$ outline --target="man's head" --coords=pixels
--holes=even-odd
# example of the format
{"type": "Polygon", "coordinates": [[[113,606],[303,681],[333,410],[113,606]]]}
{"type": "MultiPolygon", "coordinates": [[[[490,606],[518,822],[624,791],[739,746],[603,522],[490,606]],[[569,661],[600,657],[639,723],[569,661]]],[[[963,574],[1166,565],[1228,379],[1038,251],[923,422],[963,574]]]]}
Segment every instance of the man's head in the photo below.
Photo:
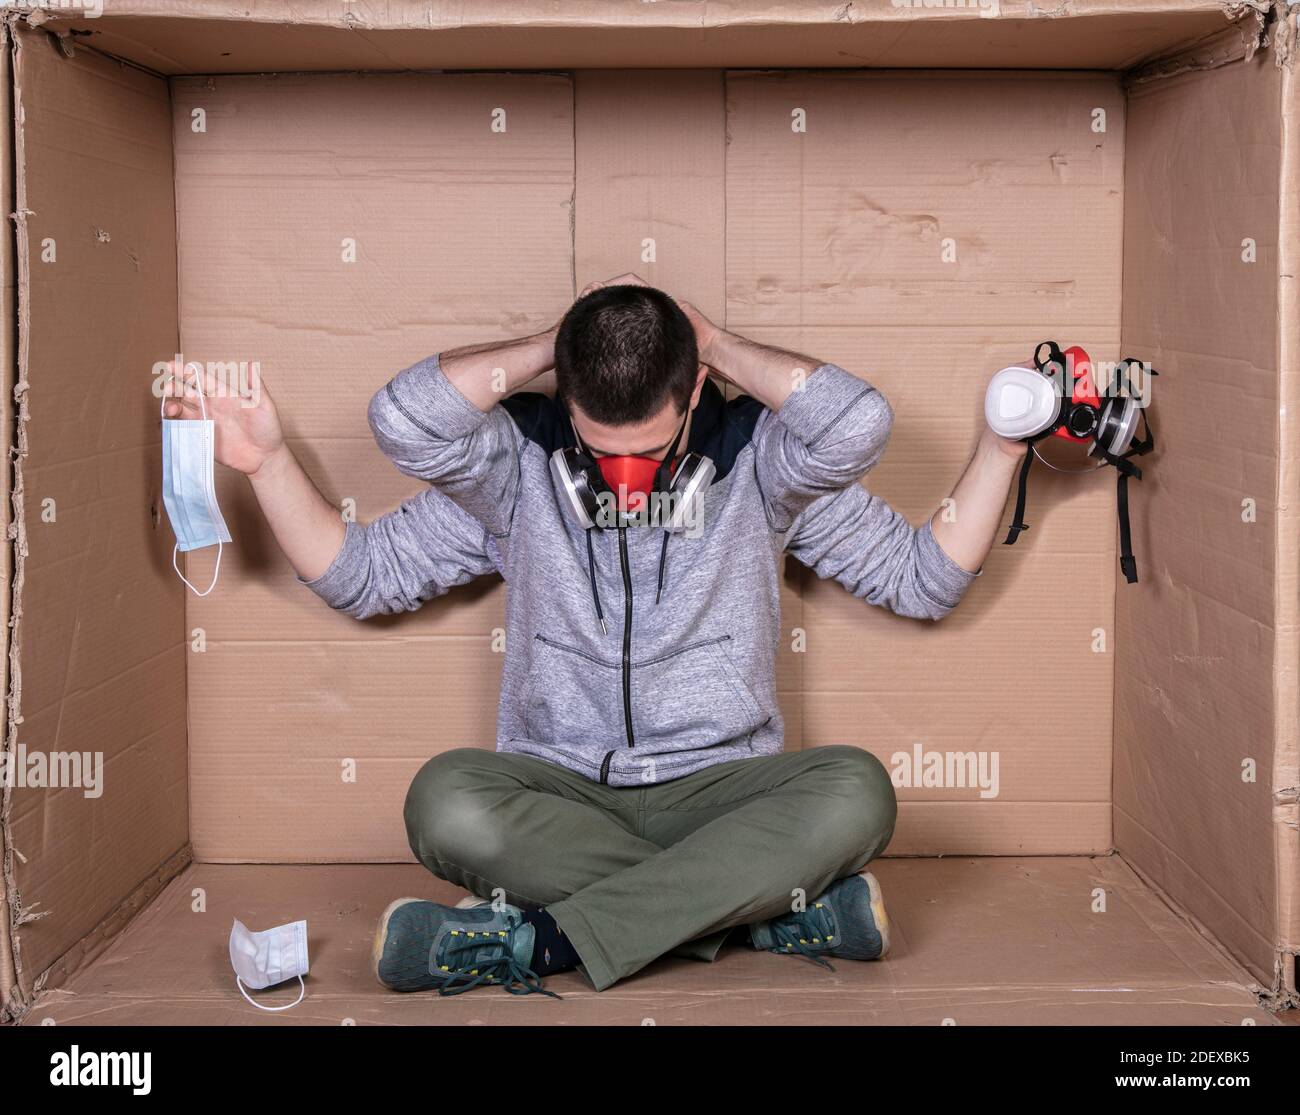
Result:
{"type": "MultiPolygon", "coordinates": [[[[708,369],[699,363],[695,334],[688,319],[670,295],[649,286],[616,285],[596,289],[575,302],[561,322],[555,344],[557,394],[568,407],[584,447],[594,455],[664,457],[686,415],[696,404],[708,369]]],[[[678,450],[685,449],[685,435],[678,450]]]]}

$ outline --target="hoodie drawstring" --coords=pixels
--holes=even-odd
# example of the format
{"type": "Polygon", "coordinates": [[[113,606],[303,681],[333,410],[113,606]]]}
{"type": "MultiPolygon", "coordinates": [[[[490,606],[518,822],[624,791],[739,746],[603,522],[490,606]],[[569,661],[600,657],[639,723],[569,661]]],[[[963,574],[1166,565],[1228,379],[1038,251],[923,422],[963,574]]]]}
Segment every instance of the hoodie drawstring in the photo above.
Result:
{"type": "Polygon", "coordinates": [[[586,530],[589,565],[590,582],[595,610],[603,633],[607,635],[608,633],[598,592],[592,536],[592,530],[597,529],[593,527],[586,530]]]}
{"type": "Polygon", "coordinates": [[[665,567],[667,551],[670,535],[669,530],[664,530],[658,573],[657,588],[655,603],[659,604],[662,593],[664,583],[665,567]]]}
{"type": "MultiPolygon", "coordinates": [[[[605,621],[598,591],[592,533],[597,528],[593,527],[586,530],[589,570],[589,577],[595,611],[603,633],[608,635],[608,629],[605,621]]],[[[661,599],[664,585],[667,551],[671,532],[664,530],[658,570],[655,604],[658,605],[661,599]]]]}

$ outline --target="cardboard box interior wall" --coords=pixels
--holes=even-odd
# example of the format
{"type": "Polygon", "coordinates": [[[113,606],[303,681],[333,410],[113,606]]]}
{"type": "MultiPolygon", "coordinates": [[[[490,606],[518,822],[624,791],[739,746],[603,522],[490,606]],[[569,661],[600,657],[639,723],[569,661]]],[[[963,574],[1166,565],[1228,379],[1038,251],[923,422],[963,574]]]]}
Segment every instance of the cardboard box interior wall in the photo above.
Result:
{"type": "MultiPolygon", "coordinates": [[[[330,612],[293,580],[241,478],[223,472],[217,491],[234,536],[212,596],[187,596],[171,569],[172,536],[161,505],[155,361],[259,361],[297,454],[327,497],[369,521],[417,490],[381,458],[365,427],[365,401],[394,371],[435,350],[549,325],[587,281],[633,269],[743,334],[812,351],[873,379],[896,406],[895,438],[869,485],[918,523],[947,493],[976,439],[985,378],[1050,335],[1109,359],[1136,354],[1157,366],[1159,453],[1132,495],[1141,585],[1117,585],[1113,482],[1035,474],[1027,538],[993,555],[962,608],[933,628],[875,611],[792,565],[787,569],[780,676],[791,748],[852,742],[889,761],[900,750],[997,752],[998,789],[904,787],[893,855],[1119,855],[1282,1002],[1293,992],[1300,927],[1297,812],[1296,275],[1297,137],[1292,25],[1246,5],[1229,21],[1218,3],[1078,1],[1058,20],[1005,0],[997,19],[884,5],[848,25],[782,7],[710,3],[707,27],[693,4],[549,5],[544,24],[485,2],[470,22],[428,19],[442,4],[390,4],[360,27],[329,2],[244,16],[217,0],[189,9],[156,1],[118,4],[99,19],[48,11],[8,22],[6,212],[14,212],[4,356],[16,406],[4,416],[14,455],[6,568],[10,753],[102,752],[104,794],[10,787],[4,795],[3,991],[11,1014],[88,962],[187,863],[409,862],[399,809],[408,779],[432,752],[492,741],[503,585],[463,588],[411,615],[359,624],[330,612]]],[[[211,575],[206,552],[187,562],[192,580],[211,575]]]]}

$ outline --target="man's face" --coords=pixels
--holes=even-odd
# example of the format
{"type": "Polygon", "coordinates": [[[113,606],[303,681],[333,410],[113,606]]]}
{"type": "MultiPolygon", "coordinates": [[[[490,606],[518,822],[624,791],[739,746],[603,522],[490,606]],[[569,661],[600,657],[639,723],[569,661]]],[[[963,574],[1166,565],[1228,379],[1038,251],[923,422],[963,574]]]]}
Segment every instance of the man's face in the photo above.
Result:
{"type": "MultiPolygon", "coordinates": [[[[670,448],[682,424],[683,414],[674,401],[669,401],[660,411],[641,422],[614,426],[596,422],[571,403],[569,408],[573,423],[584,448],[595,458],[607,456],[638,456],[662,460],[670,448]]],[[[689,405],[692,412],[697,404],[708,369],[702,364],[689,405]]],[[[684,453],[689,438],[690,424],[689,418],[678,445],[678,454],[684,453]]]]}

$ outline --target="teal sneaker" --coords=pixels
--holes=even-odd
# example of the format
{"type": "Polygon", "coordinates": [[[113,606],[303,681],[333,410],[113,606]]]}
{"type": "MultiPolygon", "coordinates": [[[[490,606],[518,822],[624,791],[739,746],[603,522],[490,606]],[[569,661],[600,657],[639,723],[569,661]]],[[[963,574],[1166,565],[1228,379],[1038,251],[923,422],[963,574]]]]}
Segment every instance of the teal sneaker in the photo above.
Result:
{"type": "Polygon", "coordinates": [[[823,957],[830,956],[846,959],[871,960],[884,958],[889,949],[889,925],[879,883],[868,870],[837,880],[804,910],[750,926],[751,939],[755,949],[802,955],[828,968],[832,967],[823,957]]]}
{"type": "Polygon", "coordinates": [[[540,978],[530,969],[535,934],[532,926],[523,922],[521,909],[507,904],[498,911],[486,903],[471,907],[451,907],[413,898],[401,898],[388,905],[379,921],[372,947],[372,969],[379,984],[396,991],[438,990],[441,995],[457,994],[482,985],[502,986],[512,994],[540,993],[560,998],[542,987],[540,978]]]}

